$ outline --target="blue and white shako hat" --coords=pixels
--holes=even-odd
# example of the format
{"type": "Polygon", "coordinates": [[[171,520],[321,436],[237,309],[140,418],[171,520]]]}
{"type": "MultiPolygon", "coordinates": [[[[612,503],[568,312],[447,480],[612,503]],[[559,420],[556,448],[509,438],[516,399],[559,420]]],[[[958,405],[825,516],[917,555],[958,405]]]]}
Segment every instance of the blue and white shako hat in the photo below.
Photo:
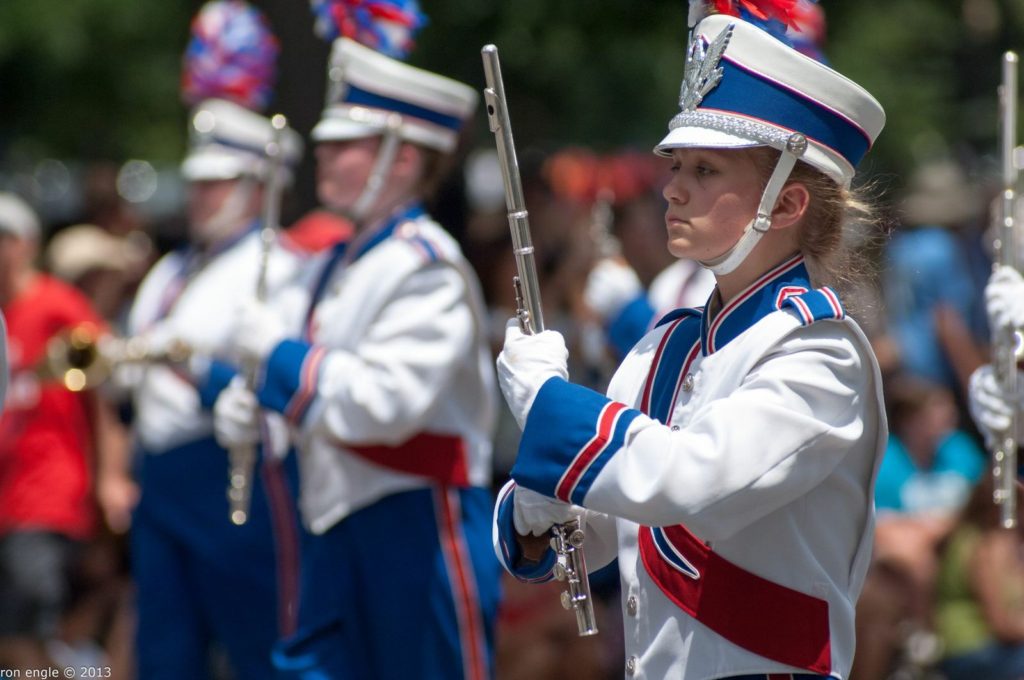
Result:
{"type": "Polygon", "coordinates": [[[831,68],[803,54],[747,21],[723,14],[714,14],[703,19],[693,29],[680,96],[680,112],[669,121],[669,132],[655,148],[656,153],[670,157],[673,147],[734,148],[766,145],[785,151],[794,133],[804,136],[807,145],[799,157],[843,186],[849,186],[856,167],[884,127],[885,113],[879,102],[862,87],[831,68]]]}
{"type": "Polygon", "coordinates": [[[380,135],[390,131],[401,139],[446,153],[456,148],[461,129],[476,107],[478,96],[474,88],[449,78],[406,64],[343,36],[334,41],[328,67],[327,103],[321,118],[310,134],[315,142],[342,141],[380,135]]]}
{"type": "Polygon", "coordinates": [[[275,129],[271,120],[258,112],[266,109],[272,98],[279,44],[264,14],[244,0],[208,0],[200,9],[190,25],[190,38],[183,56],[181,87],[182,98],[191,108],[189,127],[189,150],[181,168],[186,181],[207,181],[253,177],[263,181],[268,177],[272,154],[285,182],[290,179],[290,169],[298,163],[302,150],[302,138],[287,126],[280,132],[280,143],[276,144],[275,129]]]}
{"type": "Polygon", "coordinates": [[[207,99],[198,104],[192,111],[189,129],[190,148],[181,168],[184,179],[188,181],[208,181],[234,179],[249,177],[262,181],[268,178],[272,166],[271,153],[281,154],[273,162],[278,163],[285,183],[290,181],[291,172],[301,159],[303,145],[301,136],[289,127],[277,131],[270,119],[235,103],[224,99],[207,99]]]}

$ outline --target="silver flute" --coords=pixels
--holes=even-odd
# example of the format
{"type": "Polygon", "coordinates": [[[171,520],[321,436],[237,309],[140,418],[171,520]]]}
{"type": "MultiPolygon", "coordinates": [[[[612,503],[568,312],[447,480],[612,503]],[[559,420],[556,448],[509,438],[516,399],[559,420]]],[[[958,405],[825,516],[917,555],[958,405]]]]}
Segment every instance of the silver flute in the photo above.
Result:
{"type": "MultiPolygon", "coordinates": [[[[1016,215],[1018,169],[1015,157],[1016,153],[1017,98],[1018,86],[1018,55],[1010,50],[1002,56],[1002,82],[999,88],[1000,116],[1000,135],[1002,170],[1002,189],[999,226],[995,243],[997,264],[1017,268],[1016,215]]],[[[1017,455],[1016,426],[1019,415],[1014,407],[1009,426],[1005,431],[998,433],[993,452],[993,500],[999,508],[1001,525],[1009,529],[1015,528],[1017,521],[1017,455]]],[[[1018,391],[1018,362],[1021,350],[1021,329],[1007,328],[993,328],[993,362],[997,378],[1004,394],[1016,405],[1018,391]]]]}
{"type": "MultiPolygon", "coordinates": [[[[270,119],[274,134],[264,149],[268,160],[267,174],[265,179],[262,212],[262,224],[260,234],[260,259],[256,283],[256,300],[266,301],[267,276],[270,254],[276,241],[280,224],[280,207],[283,184],[281,177],[283,139],[287,128],[287,119],[282,114],[276,114],[270,119]]],[[[229,503],[229,518],[232,523],[240,526],[246,524],[250,512],[252,489],[256,460],[256,446],[252,444],[240,444],[229,447],[229,484],[227,492],[229,503]]],[[[247,361],[242,368],[247,387],[253,392],[256,388],[258,365],[247,361]]]]}
{"type": "MultiPolygon", "coordinates": [[[[524,333],[532,335],[544,331],[544,325],[534,253],[506,101],[497,48],[491,44],[481,48],[487,88],[483,92],[490,130],[494,133],[504,185],[508,219],[513,245],[517,274],[513,280],[519,325],[524,333]]],[[[552,527],[552,546],[558,557],[555,572],[556,577],[566,582],[568,590],[561,595],[562,606],[575,612],[580,637],[598,633],[583,550],[584,534],[578,518],[552,527]]]]}

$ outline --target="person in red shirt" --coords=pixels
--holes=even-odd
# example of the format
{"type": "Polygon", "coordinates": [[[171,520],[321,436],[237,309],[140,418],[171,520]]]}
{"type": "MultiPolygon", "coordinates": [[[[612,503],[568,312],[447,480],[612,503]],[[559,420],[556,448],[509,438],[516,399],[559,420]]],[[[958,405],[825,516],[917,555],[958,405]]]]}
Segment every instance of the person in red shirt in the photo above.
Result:
{"type": "Polygon", "coordinates": [[[0,668],[44,668],[52,665],[45,652],[45,642],[54,636],[69,595],[69,580],[77,549],[94,536],[97,520],[92,487],[93,456],[98,446],[117,446],[117,420],[110,406],[93,391],[70,392],[58,378],[45,375],[44,360],[48,344],[58,334],[85,323],[101,332],[106,323],[91,307],[85,296],[70,286],[38,271],[34,266],[40,232],[39,219],[30,207],[15,194],[0,193],[0,309],[6,319],[10,378],[5,407],[0,420],[0,668]]]}

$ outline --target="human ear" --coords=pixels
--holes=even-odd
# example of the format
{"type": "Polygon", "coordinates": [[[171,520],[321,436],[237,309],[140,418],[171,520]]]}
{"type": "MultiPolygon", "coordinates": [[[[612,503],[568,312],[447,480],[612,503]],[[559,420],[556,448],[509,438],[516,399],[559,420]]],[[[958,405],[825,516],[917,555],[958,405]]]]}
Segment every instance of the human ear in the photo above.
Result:
{"type": "Polygon", "coordinates": [[[803,183],[794,182],[786,185],[780,193],[772,213],[772,228],[782,229],[792,226],[801,220],[806,213],[810,202],[810,192],[803,183]]]}

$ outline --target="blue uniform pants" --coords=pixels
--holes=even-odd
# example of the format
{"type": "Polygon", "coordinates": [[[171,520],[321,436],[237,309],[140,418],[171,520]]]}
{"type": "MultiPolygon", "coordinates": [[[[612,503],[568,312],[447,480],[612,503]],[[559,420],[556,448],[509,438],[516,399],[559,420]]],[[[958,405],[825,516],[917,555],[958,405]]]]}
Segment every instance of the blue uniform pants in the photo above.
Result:
{"type": "Polygon", "coordinates": [[[138,616],[137,644],[138,678],[148,680],[206,680],[210,675],[211,651],[225,655],[236,678],[250,680],[276,678],[271,659],[272,645],[292,627],[288,615],[294,615],[294,604],[281,599],[296,592],[298,564],[275,561],[275,537],[284,556],[294,555],[298,539],[294,507],[295,469],[294,456],[285,463],[268,463],[258,467],[253,486],[250,516],[246,524],[238,527],[229,522],[227,496],[228,465],[226,452],[209,438],[155,455],[142,455],[140,478],[143,496],[133,518],[131,537],[132,570],[137,586],[138,616]]]}
{"type": "Polygon", "coordinates": [[[304,537],[298,632],[279,645],[274,660],[286,677],[308,680],[454,680],[462,678],[482,680],[493,676],[493,630],[498,601],[499,565],[492,552],[490,533],[492,497],[486,489],[459,489],[437,486],[392,495],[347,517],[322,535],[304,537]]]}

